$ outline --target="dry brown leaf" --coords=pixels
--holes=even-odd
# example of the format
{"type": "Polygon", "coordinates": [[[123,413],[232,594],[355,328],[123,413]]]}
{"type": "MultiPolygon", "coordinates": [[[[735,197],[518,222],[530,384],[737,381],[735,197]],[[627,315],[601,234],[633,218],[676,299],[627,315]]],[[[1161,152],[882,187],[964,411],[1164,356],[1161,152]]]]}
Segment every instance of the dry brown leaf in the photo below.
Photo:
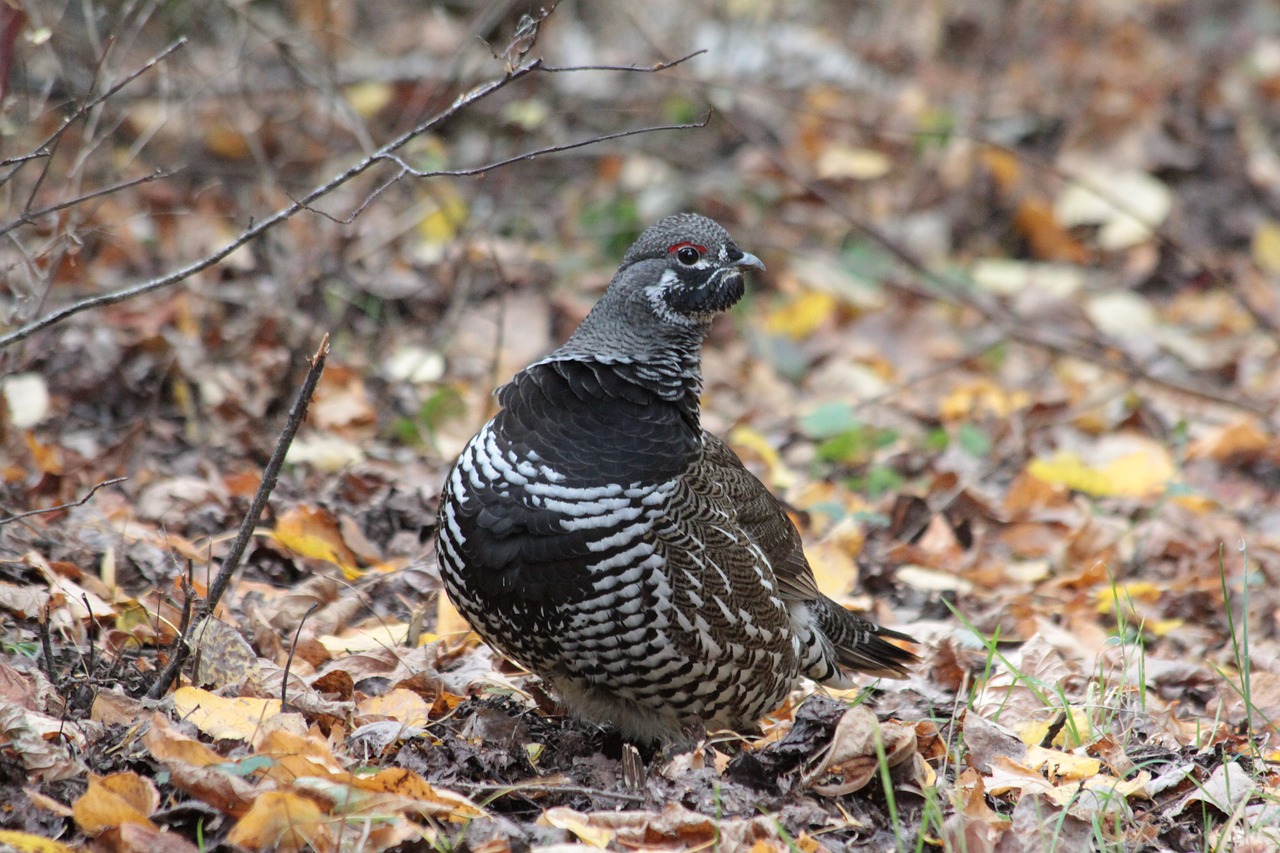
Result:
{"type": "Polygon", "coordinates": [[[246,815],[261,792],[260,788],[231,770],[212,766],[204,767],[194,766],[178,760],[169,760],[164,763],[169,772],[169,778],[174,787],[203,802],[223,813],[237,818],[246,815]]]}
{"type": "Polygon", "coordinates": [[[556,807],[544,811],[537,822],[568,831],[588,846],[603,849],[607,847],[614,838],[615,834],[612,830],[590,825],[589,816],[566,807],[556,807]]]}
{"type": "Polygon", "coordinates": [[[1220,426],[1191,442],[1187,449],[1188,458],[1207,458],[1222,462],[1242,462],[1258,458],[1266,453],[1274,456],[1280,454],[1280,443],[1274,435],[1263,429],[1255,418],[1243,416],[1228,424],[1220,426]]]}
{"type": "Polygon", "coordinates": [[[106,830],[95,839],[95,849],[104,853],[199,853],[200,849],[177,833],[133,823],[125,823],[106,830]]]}
{"type": "Polygon", "coordinates": [[[944,822],[942,834],[949,850],[971,853],[992,853],[997,842],[1008,827],[1008,821],[993,811],[988,802],[982,776],[972,767],[965,770],[957,779],[951,794],[951,801],[956,811],[944,822]]]}
{"type": "Polygon", "coordinates": [[[271,536],[278,542],[301,556],[323,560],[338,566],[348,578],[358,577],[361,573],[356,556],[346,545],[341,535],[337,520],[330,511],[321,507],[299,504],[283,512],[278,518],[271,536]]]}
{"type": "Polygon", "coordinates": [[[206,690],[185,685],[174,692],[173,697],[175,711],[180,718],[193,724],[203,733],[217,739],[252,740],[262,728],[264,722],[282,713],[282,706],[278,700],[245,697],[225,698],[206,690]]]}
{"type": "Polygon", "coordinates": [[[179,762],[196,767],[204,767],[224,763],[226,759],[204,744],[179,732],[164,715],[157,713],[151,715],[151,724],[141,740],[155,759],[166,764],[179,762]]]}
{"type": "Polygon", "coordinates": [[[0,704],[0,741],[7,742],[7,752],[12,755],[33,781],[52,781],[80,777],[86,770],[79,756],[83,754],[86,744],[86,737],[75,723],[27,709],[18,704],[0,704]]]}
{"type": "Polygon", "coordinates": [[[200,621],[192,630],[193,649],[197,663],[196,680],[200,685],[218,688],[239,683],[249,678],[260,676],[259,658],[238,630],[213,616],[208,616],[200,621]]]}
{"type": "Polygon", "coordinates": [[[102,777],[90,773],[87,791],[72,805],[73,816],[78,826],[88,835],[95,836],[110,828],[126,823],[135,823],[153,830],[158,830],[150,820],[150,816],[159,805],[159,794],[151,781],[131,772],[125,772],[102,777]]]}
{"type": "Polygon", "coordinates": [[[328,740],[313,730],[304,734],[267,724],[255,743],[254,755],[272,758],[271,766],[266,770],[265,777],[287,785],[299,777],[333,777],[346,773],[342,763],[334,756],[328,740]]]}
{"type": "Polygon", "coordinates": [[[836,797],[855,792],[869,784],[878,774],[878,741],[884,753],[887,766],[893,768],[911,759],[916,753],[916,736],[913,728],[897,723],[880,723],[872,712],[861,706],[855,706],[844,713],[838,722],[830,744],[802,774],[802,784],[821,796],[836,797]]]}
{"type": "Polygon", "coordinates": [[[369,397],[362,374],[347,366],[331,362],[326,365],[325,371],[315,391],[308,413],[308,420],[322,430],[369,425],[375,421],[375,412],[369,397]]]}
{"type": "Polygon", "coordinates": [[[414,809],[425,816],[444,817],[459,822],[487,815],[486,811],[467,798],[454,792],[431,785],[418,774],[403,768],[391,767],[380,771],[372,776],[361,776],[347,775],[347,780],[352,786],[366,791],[388,793],[412,801],[414,809]]]}
{"type": "Polygon", "coordinates": [[[289,853],[305,850],[328,851],[334,848],[328,824],[330,820],[314,800],[289,791],[267,791],[258,796],[250,809],[229,832],[226,842],[253,850],[289,853]]]}
{"type": "Polygon", "coordinates": [[[368,698],[358,703],[356,709],[363,722],[368,722],[372,718],[387,718],[408,726],[423,726],[430,722],[431,705],[415,692],[401,688],[396,688],[378,696],[368,698]]]}
{"type": "Polygon", "coordinates": [[[1002,725],[995,723],[972,711],[965,711],[962,720],[964,741],[970,765],[984,773],[989,773],[997,757],[1004,757],[1020,761],[1026,752],[1026,745],[1013,731],[1002,725]]]}

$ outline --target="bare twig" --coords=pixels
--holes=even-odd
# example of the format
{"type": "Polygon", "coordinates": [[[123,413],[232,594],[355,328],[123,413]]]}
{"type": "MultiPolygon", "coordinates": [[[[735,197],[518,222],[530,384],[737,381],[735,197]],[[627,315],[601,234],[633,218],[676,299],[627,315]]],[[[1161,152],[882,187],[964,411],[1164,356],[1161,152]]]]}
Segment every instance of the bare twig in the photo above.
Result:
{"type": "Polygon", "coordinates": [[[282,707],[287,706],[287,687],[292,664],[299,640],[301,632],[307,618],[320,607],[320,602],[313,602],[300,619],[282,672],[281,689],[281,695],[280,699],[282,707]]]}
{"type": "Polygon", "coordinates": [[[184,36],[123,77],[115,84],[97,96],[81,105],[65,119],[61,125],[48,137],[27,154],[12,158],[0,160],[0,166],[14,166],[12,170],[0,177],[0,184],[5,183],[25,162],[49,156],[50,149],[66,132],[71,126],[88,112],[114,95],[178,50],[186,45],[188,39],[184,36]]]}
{"type": "MultiPolygon", "coordinates": [[[[432,172],[417,172],[392,155],[410,140],[454,117],[464,109],[543,67],[540,59],[535,59],[505,75],[482,84],[460,95],[445,109],[418,124],[292,203],[243,230],[237,237],[213,252],[185,266],[142,283],[78,301],[0,336],[0,350],[69,317],[87,310],[114,304],[178,283],[219,262],[247,243],[301,211],[311,211],[313,203],[377,164],[390,160],[398,164],[404,173],[419,177],[471,175],[556,151],[570,150],[614,138],[662,130],[704,127],[705,121],[699,124],[661,126],[605,135],[593,139],[526,153],[475,169],[432,172]]],[[[653,69],[624,69],[643,73],[669,66],[660,66],[653,69]]],[[[374,191],[373,197],[393,183],[394,179],[374,191]]],[[[356,210],[357,215],[368,203],[368,199],[356,210]]]]}
{"type": "MultiPolygon", "coordinates": [[[[202,611],[209,614],[213,612],[237,570],[276,483],[287,452],[297,431],[305,417],[310,400],[322,373],[329,350],[329,337],[326,333],[311,361],[311,365],[291,408],[286,422],[278,438],[276,446],[263,472],[262,481],[231,545],[219,571],[209,589],[202,611]]],[[[148,691],[148,698],[160,699],[175,681],[188,652],[186,642],[176,647],[166,667],[148,691]]]]}
{"type": "MultiPolygon", "coordinates": [[[[345,217],[339,218],[312,208],[307,208],[337,224],[350,224],[380,195],[407,175],[419,178],[442,177],[475,177],[505,166],[547,155],[576,149],[619,138],[668,130],[685,130],[705,127],[711,117],[709,112],[706,118],[696,123],[650,126],[596,136],[575,142],[544,147],[480,166],[466,169],[421,171],[410,166],[394,153],[375,155],[376,159],[393,163],[400,169],[393,177],[385,181],[367,195],[355,209],[345,217]]],[[[0,348],[5,343],[0,339],[0,348]]]]}
{"type": "Polygon", "coordinates": [[[632,72],[657,72],[679,65],[707,52],[703,49],[691,53],[675,60],[655,63],[651,66],[643,67],[639,66],[607,65],[575,66],[566,67],[544,66],[543,70],[549,73],[568,73],[582,71],[609,71],[632,72]]]}
{"type": "Polygon", "coordinates": [[[89,501],[98,490],[104,487],[125,481],[127,477],[119,477],[95,484],[85,495],[78,500],[50,507],[32,510],[0,518],[0,527],[15,521],[32,516],[51,513],[83,505],[89,501]]]}
{"type": "Polygon", "coordinates": [[[706,127],[712,115],[709,111],[707,116],[698,122],[681,124],[649,126],[595,136],[588,139],[537,149],[481,166],[467,169],[420,171],[408,166],[399,156],[392,154],[384,155],[380,158],[395,162],[401,169],[403,174],[408,174],[415,177],[435,177],[439,176],[466,177],[481,175],[491,170],[544,155],[582,148],[606,141],[637,135],[663,131],[695,129],[706,127]]]}
{"type": "Polygon", "coordinates": [[[73,198],[62,201],[36,211],[25,212],[7,224],[0,226],[0,237],[21,226],[32,224],[40,217],[72,207],[91,200],[142,184],[169,177],[175,173],[157,170],[150,174],[118,183],[82,194],[73,198]]]}
{"type": "Polygon", "coordinates": [[[643,803],[648,800],[642,795],[572,785],[538,784],[505,785],[493,783],[476,783],[454,780],[449,786],[475,792],[493,791],[487,801],[514,794],[563,794],[614,799],[628,802],[643,803]]]}

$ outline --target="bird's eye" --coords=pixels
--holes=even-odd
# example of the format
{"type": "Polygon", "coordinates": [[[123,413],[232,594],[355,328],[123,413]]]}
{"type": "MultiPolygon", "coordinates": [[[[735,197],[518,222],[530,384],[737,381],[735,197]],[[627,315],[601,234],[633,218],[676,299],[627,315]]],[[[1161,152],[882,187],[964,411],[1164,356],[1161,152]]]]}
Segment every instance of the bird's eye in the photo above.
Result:
{"type": "Polygon", "coordinates": [[[701,258],[701,254],[698,249],[690,245],[686,245],[677,249],[676,254],[677,260],[682,264],[686,266],[694,266],[701,258]]]}

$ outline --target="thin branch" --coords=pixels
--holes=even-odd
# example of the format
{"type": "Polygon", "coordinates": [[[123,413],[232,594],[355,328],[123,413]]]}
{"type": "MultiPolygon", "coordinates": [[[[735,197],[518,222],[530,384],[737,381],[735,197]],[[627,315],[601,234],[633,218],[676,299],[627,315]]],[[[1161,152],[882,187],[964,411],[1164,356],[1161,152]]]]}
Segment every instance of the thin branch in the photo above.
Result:
{"type": "Polygon", "coordinates": [[[649,126],[606,134],[575,142],[545,147],[474,168],[453,170],[419,171],[406,164],[399,156],[392,154],[384,155],[380,158],[396,163],[404,173],[416,177],[435,177],[439,176],[466,177],[482,175],[491,170],[546,155],[590,146],[602,142],[637,135],[663,131],[696,129],[706,127],[711,117],[711,111],[700,122],[669,125],[649,126]]]}
{"type": "Polygon", "coordinates": [[[60,321],[89,309],[111,305],[182,281],[222,260],[244,245],[280,223],[305,210],[316,200],[328,194],[371,167],[412,139],[451,118],[463,109],[537,70],[539,66],[536,61],[514,71],[510,74],[478,86],[457,97],[450,106],[395,138],[377,151],[344,170],[300,199],[248,227],[232,240],[213,252],[181,268],[139,284],[85,299],[64,307],[0,337],[0,350],[60,321]]]}
{"type": "Polygon", "coordinates": [[[133,71],[127,74],[116,83],[94,98],[82,104],[48,137],[28,154],[1,161],[0,165],[14,165],[13,169],[0,178],[0,184],[6,183],[24,162],[49,156],[51,149],[72,125],[91,110],[111,97],[163,61],[180,48],[184,48],[188,40],[184,35],[133,71]]]}
{"type": "Polygon", "coordinates": [[[95,484],[84,496],[75,501],[51,507],[28,511],[0,518],[0,527],[21,519],[38,515],[52,513],[83,505],[89,501],[97,491],[104,487],[122,482],[129,478],[119,477],[95,484]]]}
{"type": "MultiPolygon", "coordinates": [[[[38,148],[26,154],[0,160],[0,166],[20,165],[29,161],[43,158],[49,156],[49,151],[44,148],[38,148]]],[[[0,179],[1,185],[7,177],[0,179]]]]}
{"type": "MultiPolygon", "coordinates": [[[[437,176],[477,175],[489,170],[556,151],[570,150],[615,138],[663,130],[695,128],[705,126],[706,122],[682,125],[657,126],[601,136],[592,139],[530,152],[476,169],[418,173],[393,154],[412,139],[452,118],[464,109],[522,78],[543,68],[541,60],[535,59],[503,76],[479,85],[460,95],[445,109],[418,124],[292,203],[248,227],[235,238],[215,251],[183,267],[142,283],[78,301],[0,336],[0,350],[81,312],[118,303],[178,283],[219,262],[247,243],[302,211],[313,211],[312,204],[378,163],[389,160],[395,162],[408,174],[424,177],[437,176]]],[[[619,69],[644,73],[674,64],[670,63],[654,69],[619,69]]],[[[369,198],[356,210],[357,214],[370,202],[369,198]]],[[[374,194],[386,189],[394,180],[383,185],[374,194]]]]}
{"type": "MultiPolygon", "coordinates": [[[[202,608],[203,613],[212,614],[237,570],[276,483],[287,452],[297,431],[304,419],[313,393],[323,371],[329,350],[329,336],[325,334],[313,358],[303,383],[296,396],[272,454],[263,472],[262,481],[214,580],[202,608]]],[[[177,678],[187,655],[188,644],[184,643],[176,648],[163,671],[148,691],[148,697],[154,699],[162,698],[177,678]]]]}
{"type": "Polygon", "coordinates": [[[281,689],[281,695],[280,699],[282,707],[288,707],[287,694],[287,687],[291,669],[301,632],[307,618],[321,606],[319,601],[312,603],[300,619],[292,642],[290,646],[288,656],[282,672],[281,689]]]}
{"type": "Polygon", "coordinates": [[[582,71],[612,71],[649,73],[661,71],[684,63],[700,55],[707,53],[707,49],[701,49],[672,61],[659,62],[647,67],[615,65],[572,66],[568,67],[544,66],[543,71],[550,73],[568,73],[582,71]]]}
{"type": "Polygon", "coordinates": [[[88,192],[71,199],[65,200],[36,211],[26,212],[4,226],[0,226],[0,237],[21,226],[32,224],[39,218],[91,200],[142,184],[169,177],[176,173],[157,170],[149,175],[136,178],[88,192]]]}

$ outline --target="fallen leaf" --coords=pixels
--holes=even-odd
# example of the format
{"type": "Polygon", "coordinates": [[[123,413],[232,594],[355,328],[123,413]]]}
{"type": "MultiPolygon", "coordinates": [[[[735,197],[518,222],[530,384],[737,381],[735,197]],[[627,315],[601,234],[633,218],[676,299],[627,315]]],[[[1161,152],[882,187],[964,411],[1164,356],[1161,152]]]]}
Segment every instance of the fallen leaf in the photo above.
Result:
{"type": "Polygon", "coordinates": [[[48,416],[50,407],[50,397],[44,376],[37,373],[19,373],[0,377],[0,396],[6,404],[9,424],[18,429],[23,430],[34,427],[48,416]]]}
{"type": "Polygon", "coordinates": [[[1260,223],[1254,232],[1251,242],[1251,255],[1258,268],[1264,272],[1273,275],[1280,274],[1280,223],[1270,219],[1266,219],[1260,223]]]}
{"type": "Polygon", "coordinates": [[[175,711],[180,718],[195,725],[201,732],[215,739],[231,739],[249,741],[260,731],[265,721],[282,712],[280,700],[245,697],[225,698],[200,688],[185,685],[174,692],[173,697],[175,711]]]}
{"type": "Polygon", "coordinates": [[[1098,244],[1109,251],[1130,248],[1151,238],[1154,228],[1161,225],[1172,210],[1173,196],[1167,185],[1144,171],[1119,169],[1099,162],[1085,165],[1077,169],[1078,180],[1069,183],[1054,204],[1054,217],[1068,228],[1078,225],[1099,225],[1098,244]]]}
{"type": "Polygon", "coordinates": [[[328,825],[330,820],[314,800],[289,791],[268,791],[259,795],[248,812],[236,824],[227,835],[226,842],[253,850],[295,852],[305,850],[328,850],[334,848],[328,825]]]}
{"type": "Polygon", "coordinates": [[[590,825],[588,817],[567,807],[557,807],[545,810],[537,822],[568,831],[589,846],[601,849],[606,848],[615,837],[615,833],[608,829],[590,825]]]}
{"type": "Polygon", "coordinates": [[[7,849],[12,849],[21,853],[76,853],[78,848],[69,846],[42,836],[38,836],[23,832],[11,830],[0,830],[0,844],[7,849]]]}
{"type": "Polygon", "coordinates": [[[1131,451],[1095,464],[1089,464],[1077,454],[1069,451],[1062,451],[1050,457],[1034,459],[1025,469],[1028,474],[1049,484],[1061,485],[1097,497],[1151,498],[1162,495],[1176,474],[1172,459],[1167,450],[1154,443],[1143,443],[1131,451]]]}
{"type": "Polygon", "coordinates": [[[107,829],[125,823],[134,823],[153,829],[158,829],[149,819],[159,805],[159,795],[151,781],[131,772],[125,772],[102,777],[90,774],[87,791],[72,805],[73,816],[78,826],[88,835],[95,836],[107,829]]]}
{"type": "Polygon", "coordinates": [[[827,292],[809,291],[775,309],[766,316],[764,328],[772,334],[786,336],[796,341],[809,337],[821,326],[833,317],[838,304],[835,296],[827,292]]]}
{"type": "Polygon", "coordinates": [[[396,688],[381,695],[368,698],[358,703],[356,707],[356,713],[366,721],[371,717],[385,717],[409,726],[423,726],[430,722],[431,705],[415,692],[402,688],[396,688]]]}
{"type": "Polygon", "coordinates": [[[278,542],[301,556],[327,561],[339,567],[348,579],[358,578],[362,573],[355,555],[347,546],[342,537],[337,519],[326,509],[312,505],[298,504],[282,513],[278,518],[272,536],[278,542]]]}
{"type": "Polygon", "coordinates": [[[201,685],[217,688],[239,683],[260,673],[258,657],[238,630],[210,615],[202,620],[192,630],[192,643],[197,664],[196,681],[201,685]]]}

